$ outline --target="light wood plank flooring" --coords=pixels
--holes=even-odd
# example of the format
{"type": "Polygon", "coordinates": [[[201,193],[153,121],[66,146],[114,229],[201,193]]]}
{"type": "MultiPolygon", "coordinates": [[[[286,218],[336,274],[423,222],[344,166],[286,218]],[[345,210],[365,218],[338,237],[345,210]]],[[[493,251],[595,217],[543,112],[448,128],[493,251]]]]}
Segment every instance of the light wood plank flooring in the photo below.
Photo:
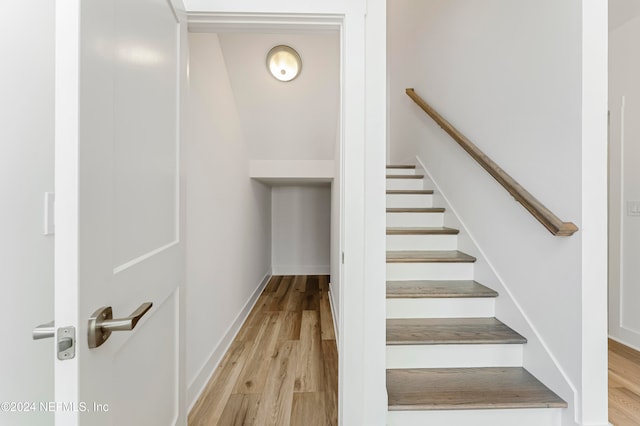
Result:
{"type": "Polygon", "coordinates": [[[281,426],[316,425],[320,426],[337,425],[338,360],[333,321],[328,296],[328,276],[273,276],[190,414],[188,423],[192,426],[257,426],[276,425],[281,426]]]}
{"type": "Polygon", "coordinates": [[[634,350],[617,342],[609,339],[609,368],[608,372],[609,380],[609,422],[615,426],[635,426],[640,425],[640,352],[634,350]]]}

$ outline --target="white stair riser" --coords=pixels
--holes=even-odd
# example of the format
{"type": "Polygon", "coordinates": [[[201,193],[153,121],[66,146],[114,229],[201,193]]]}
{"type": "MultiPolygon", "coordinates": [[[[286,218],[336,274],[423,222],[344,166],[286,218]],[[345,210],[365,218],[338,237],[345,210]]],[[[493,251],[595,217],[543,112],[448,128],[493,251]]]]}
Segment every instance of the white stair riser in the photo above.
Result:
{"type": "Polygon", "coordinates": [[[386,194],[386,207],[391,208],[415,208],[432,207],[433,203],[433,195],[429,194],[386,194]]]}
{"type": "Polygon", "coordinates": [[[390,190],[422,190],[424,186],[423,179],[408,178],[393,179],[387,178],[386,183],[386,188],[390,190]]]}
{"type": "Polygon", "coordinates": [[[413,318],[464,318],[493,317],[495,314],[495,298],[386,298],[387,319],[413,318]]]}
{"type": "Polygon", "coordinates": [[[452,262],[450,263],[443,262],[441,263],[433,262],[431,263],[387,263],[386,272],[386,279],[391,281],[414,280],[473,280],[473,263],[452,262]]]}
{"type": "Polygon", "coordinates": [[[457,250],[457,235],[386,235],[386,249],[389,250],[457,250]]]}
{"type": "Polygon", "coordinates": [[[444,220],[444,213],[386,213],[386,223],[387,227],[439,227],[443,226],[444,220]]]}
{"type": "Polygon", "coordinates": [[[416,169],[409,169],[391,168],[387,168],[386,170],[386,174],[389,175],[415,175],[416,173],[416,169]]]}
{"type": "Polygon", "coordinates": [[[418,411],[388,411],[386,426],[425,426],[429,425],[440,426],[544,426],[561,426],[561,409],[539,408],[541,409],[510,409],[466,410],[440,410],[418,411]]]}
{"type": "Polygon", "coordinates": [[[521,367],[523,360],[523,344],[456,344],[454,345],[386,345],[386,368],[463,368],[486,367],[521,367]]]}
{"type": "Polygon", "coordinates": [[[429,194],[387,194],[387,207],[392,208],[406,208],[404,209],[412,208],[433,207],[433,195],[429,194]]]}

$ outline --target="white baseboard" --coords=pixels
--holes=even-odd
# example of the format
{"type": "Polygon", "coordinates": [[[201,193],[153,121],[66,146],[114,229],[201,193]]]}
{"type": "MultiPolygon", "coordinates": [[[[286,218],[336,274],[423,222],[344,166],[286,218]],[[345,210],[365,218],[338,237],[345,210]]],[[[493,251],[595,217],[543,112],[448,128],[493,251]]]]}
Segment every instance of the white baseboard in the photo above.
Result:
{"type": "Polygon", "coordinates": [[[338,345],[339,341],[339,329],[338,324],[339,318],[337,317],[333,300],[333,295],[331,291],[331,283],[329,283],[329,301],[332,315],[334,328],[334,332],[336,339],[336,344],[338,347],[338,351],[339,353],[339,347],[338,345]]]}
{"type": "Polygon", "coordinates": [[[640,351],[640,347],[639,347],[633,343],[626,340],[620,337],[610,334],[608,336],[609,339],[616,341],[616,342],[628,347],[637,351],[640,351]]]}
{"type": "Polygon", "coordinates": [[[251,295],[243,307],[234,320],[227,329],[225,333],[213,350],[207,360],[200,369],[194,380],[188,385],[187,394],[187,401],[188,411],[191,411],[198,398],[205,388],[223,357],[227,351],[258,299],[272,275],[272,271],[268,271],[263,278],[259,285],[251,295]]]}
{"type": "Polygon", "coordinates": [[[273,275],[329,275],[331,270],[329,265],[272,265],[273,275]]]}

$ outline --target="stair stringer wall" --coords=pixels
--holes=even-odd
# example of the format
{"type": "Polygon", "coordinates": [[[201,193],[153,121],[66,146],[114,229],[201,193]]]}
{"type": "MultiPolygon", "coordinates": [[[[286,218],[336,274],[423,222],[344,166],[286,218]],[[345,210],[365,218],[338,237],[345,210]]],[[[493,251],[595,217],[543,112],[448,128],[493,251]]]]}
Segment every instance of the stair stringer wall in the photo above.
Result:
{"type": "Polygon", "coordinates": [[[496,317],[527,338],[527,342],[524,346],[523,355],[523,366],[570,405],[567,409],[562,410],[562,426],[580,425],[576,420],[576,406],[579,402],[578,394],[575,386],[552,352],[533,322],[526,314],[505,281],[480,247],[469,230],[456,211],[455,207],[444,194],[440,187],[420,158],[416,156],[416,173],[423,173],[425,177],[425,188],[435,189],[433,205],[446,208],[444,219],[444,226],[459,229],[458,242],[458,249],[477,258],[474,267],[474,280],[500,293],[495,302],[495,313],[496,317]]]}

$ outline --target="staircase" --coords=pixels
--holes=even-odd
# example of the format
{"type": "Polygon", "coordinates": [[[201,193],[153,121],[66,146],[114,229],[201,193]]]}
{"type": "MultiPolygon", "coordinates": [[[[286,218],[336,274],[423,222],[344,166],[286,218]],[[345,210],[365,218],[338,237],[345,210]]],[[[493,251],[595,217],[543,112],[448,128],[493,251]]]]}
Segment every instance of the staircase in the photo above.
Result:
{"type": "Polygon", "coordinates": [[[560,424],[560,409],[568,406],[565,402],[523,368],[523,347],[527,339],[494,317],[496,292],[473,280],[475,258],[456,249],[459,230],[444,227],[445,208],[433,207],[433,190],[426,189],[424,176],[417,174],[414,165],[387,166],[387,356],[388,426],[432,425],[473,426],[548,426],[560,424]]]}

